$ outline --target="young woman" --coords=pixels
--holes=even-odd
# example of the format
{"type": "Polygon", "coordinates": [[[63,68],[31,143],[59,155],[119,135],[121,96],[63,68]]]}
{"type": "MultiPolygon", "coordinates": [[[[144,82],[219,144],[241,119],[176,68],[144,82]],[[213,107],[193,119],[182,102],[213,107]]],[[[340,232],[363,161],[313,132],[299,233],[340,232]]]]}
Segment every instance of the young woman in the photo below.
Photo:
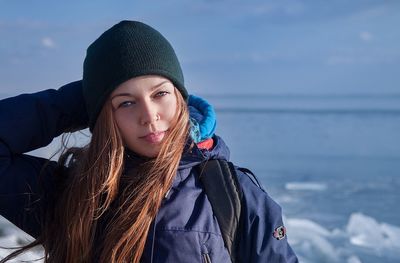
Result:
{"type": "MultiPolygon", "coordinates": [[[[158,31],[143,23],[132,21],[122,21],[105,32],[89,46],[84,64],[82,87],[79,82],[69,84],[56,91],[50,90],[0,101],[0,214],[37,239],[27,249],[39,244],[44,245],[45,262],[232,262],[221,235],[221,230],[199,177],[198,165],[212,159],[229,159],[229,150],[221,138],[213,134],[215,123],[211,109],[205,102],[192,97],[188,100],[201,111],[192,110],[190,119],[187,94],[179,62],[171,45],[158,31]],[[70,148],[60,158],[57,164],[41,158],[29,156],[24,153],[46,145],[59,134],[84,128],[88,125],[92,135],[90,143],[82,148],[70,148]]],[[[237,176],[243,196],[242,202],[240,242],[236,252],[240,262],[298,262],[287,241],[281,217],[281,209],[249,176],[237,169],[237,176]]]]}

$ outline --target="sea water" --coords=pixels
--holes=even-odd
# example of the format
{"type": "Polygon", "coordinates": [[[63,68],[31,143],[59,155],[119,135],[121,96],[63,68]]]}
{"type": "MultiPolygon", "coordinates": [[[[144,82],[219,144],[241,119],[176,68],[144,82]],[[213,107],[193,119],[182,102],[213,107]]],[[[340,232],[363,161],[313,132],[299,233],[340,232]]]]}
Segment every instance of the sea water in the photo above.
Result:
{"type": "MultiPolygon", "coordinates": [[[[283,208],[284,220],[287,230],[287,237],[301,262],[391,263],[400,261],[400,196],[398,192],[400,185],[400,96],[317,96],[221,95],[204,95],[216,108],[218,122],[216,133],[224,138],[231,151],[231,158],[236,164],[250,169],[259,177],[265,189],[283,208]]],[[[27,237],[18,232],[2,219],[0,219],[0,246],[11,246],[24,243],[27,237]]],[[[57,148],[58,140],[51,146],[37,150],[33,154],[49,157],[57,148]]],[[[23,257],[26,261],[41,253],[36,251],[23,257]]],[[[0,250],[0,258],[6,254],[5,250],[0,250]]]]}
{"type": "Polygon", "coordinates": [[[321,262],[376,263],[400,262],[400,194],[400,98],[389,96],[321,96],[290,97],[278,96],[209,96],[217,108],[218,122],[217,132],[222,136],[231,149],[231,159],[239,165],[251,169],[260,179],[267,192],[282,206],[290,244],[298,255],[301,262],[321,262]]]}

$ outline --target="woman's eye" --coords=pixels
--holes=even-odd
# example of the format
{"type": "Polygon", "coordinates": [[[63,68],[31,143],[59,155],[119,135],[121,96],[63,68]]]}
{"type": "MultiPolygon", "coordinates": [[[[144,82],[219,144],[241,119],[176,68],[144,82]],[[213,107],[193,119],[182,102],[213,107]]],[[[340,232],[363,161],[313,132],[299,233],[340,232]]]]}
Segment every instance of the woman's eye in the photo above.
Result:
{"type": "Polygon", "coordinates": [[[156,93],[155,96],[156,97],[162,97],[170,93],[166,91],[160,91],[156,93]]]}
{"type": "Polygon", "coordinates": [[[134,104],[134,102],[130,101],[125,101],[121,103],[118,105],[118,108],[121,108],[128,107],[134,104]]]}

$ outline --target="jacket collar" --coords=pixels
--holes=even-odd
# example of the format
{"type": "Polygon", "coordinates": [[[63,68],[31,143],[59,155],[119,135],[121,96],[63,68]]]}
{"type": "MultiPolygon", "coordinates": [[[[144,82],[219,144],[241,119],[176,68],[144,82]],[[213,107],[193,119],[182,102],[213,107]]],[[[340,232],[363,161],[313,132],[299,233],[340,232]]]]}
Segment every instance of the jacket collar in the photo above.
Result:
{"type": "Polygon", "coordinates": [[[223,140],[219,136],[213,135],[214,145],[212,149],[208,150],[203,149],[199,149],[196,144],[192,143],[192,139],[189,139],[184,151],[182,158],[180,162],[179,169],[185,169],[196,165],[207,160],[214,159],[220,159],[229,160],[230,153],[228,148],[223,140]]]}

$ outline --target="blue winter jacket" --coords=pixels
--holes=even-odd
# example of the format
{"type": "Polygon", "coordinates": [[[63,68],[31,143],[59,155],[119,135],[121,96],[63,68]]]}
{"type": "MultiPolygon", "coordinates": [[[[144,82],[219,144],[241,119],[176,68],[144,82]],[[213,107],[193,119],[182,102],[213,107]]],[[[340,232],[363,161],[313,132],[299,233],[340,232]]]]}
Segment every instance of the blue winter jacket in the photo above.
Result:
{"type": "MultiPolygon", "coordinates": [[[[87,116],[81,113],[85,111],[80,85],[72,83],[57,90],[48,90],[32,94],[22,95],[0,101],[0,214],[20,228],[34,237],[40,234],[40,222],[41,210],[46,204],[46,199],[40,197],[40,190],[55,191],[52,175],[56,166],[56,162],[50,162],[44,170],[40,178],[39,175],[47,159],[27,155],[26,152],[45,146],[63,132],[79,130],[87,125],[87,116]]],[[[215,262],[220,263],[231,262],[230,257],[224,245],[219,226],[198,176],[196,165],[208,159],[229,159],[229,149],[220,137],[214,136],[214,146],[212,150],[200,150],[196,146],[183,154],[177,174],[169,192],[164,199],[150,230],[141,262],[191,262],[215,262]]],[[[288,243],[286,237],[277,239],[276,230],[283,225],[280,207],[269,197],[267,193],[251,180],[249,176],[237,170],[240,186],[243,192],[242,215],[242,230],[239,248],[239,256],[242,262],[297,262],[297,258],[288,243]]],[[[127,166],[134,165],[137,160],[127,161],[127,166]]]]}

